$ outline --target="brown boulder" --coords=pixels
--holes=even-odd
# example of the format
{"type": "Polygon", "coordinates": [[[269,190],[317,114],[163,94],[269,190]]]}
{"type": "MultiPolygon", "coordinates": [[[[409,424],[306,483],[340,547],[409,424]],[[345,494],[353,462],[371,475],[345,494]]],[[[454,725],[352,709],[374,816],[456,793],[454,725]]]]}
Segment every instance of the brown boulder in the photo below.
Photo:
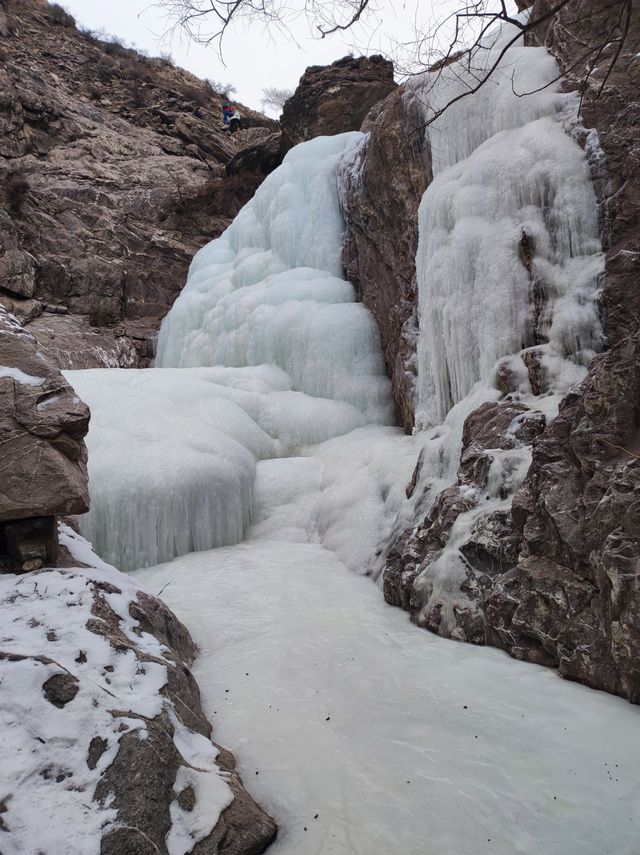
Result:
{"type": "Polygon", "coordinates": [[[312,66],[306,69],[293,96],[285,103],[281,117],[283,153],[299,143],[324,135],[328,136],[359,129],[369,110],[397,87],[393,79],[393,63],[380,56],[354,58],[347,56],[327,66],[312,66]]]}
{"type": "Polygon", "coordinates": [[[89,411],[58,371],[46,359],[38,349],[36,340],[18,324],[16,320],[0,306],[0,469],[2,473],[2,488],[0,492],[0,523],[32,517],[42,517],[86,512],[89,505],[86,464],[87,455],[83,439],[88,429],[89,411]]]}

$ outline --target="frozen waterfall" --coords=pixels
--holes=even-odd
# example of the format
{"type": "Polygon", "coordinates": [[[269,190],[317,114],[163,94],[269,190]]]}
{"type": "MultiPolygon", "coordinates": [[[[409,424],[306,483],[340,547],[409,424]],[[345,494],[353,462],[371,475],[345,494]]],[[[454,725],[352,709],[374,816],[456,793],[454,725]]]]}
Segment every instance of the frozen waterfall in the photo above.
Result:
{"type": "Polygon", "coordinates": [[[291,388],[313,396],[347,402],[362,412],[367,422],[390,423],[393,417],[377,330],[371,314],[355,301],[353,286],[341,278],[341,249],[344,226],[338,198],[337,171],[342,159],[362,142],[362,134],[354,133],[311,141],[289,153],[281,167],[269,176],[222,237],[203,248],[194,258],[186,285],[161,328],[156,365],[181,367],[210,365],[251,366],[266,363],[280,367],[291,378],[291,388]]]}
{"type": "MultiPolygon", "coordinates": [[[[139,568],[135,577],[161,596],[188,626],[201,652],[195,670],[216,738],[234,749],[247,787],[281,823],[273,855],[534,855],[632,855],[637,849],[640,748],[636,737],[637,712],[622,701],[560,680],[552,671],[515,662],[496,650],[471,648],[423,632],[410,625],[404,613],[385,605],[377,587],[357,574],[380,575],[391,535],[417,520],[415,502],[426,504],[456,479],[463,423],[480,404],[503,396],[495,381],[496,365],[507,360],[514,398],[553,419],[561,392],[580,377],[601,336],[594,306],[601,258],[586,161],[559,121],[569,102],[554,87],[517,99],[510,86],[536,88],[554,77],[557,66],[543,49],[514,47],[491,84],[445,113],[428,132],[435,177],[420,207],[419,288],[419,416],[426,429],[409,438],[393,425],[393,410],[375,325],[339,269],[343,228],[338,177],[364,139],[360,133],[317,139],[293,149],[224,234],[193,259],[187,285],[163,325],[156,369],[66,373],[93,411],[89,438],[92,509],[81,525],[102,556],[127,569],[139,568]],[[544,389],[533,390],[525,360],[535,350],[544,374],[544,389]],[[404,493],[420,453],[423,474],[411,500],[404,493]]],[[[457,519],[447,548],[421,580],[431,592],[459,595],[458,541],[479,515],[504,505],[526,471],[529,447],[497,451],[477,507],[457,519]]],[[[409,95],[435,107],[465,82],[460,66],[415,82],[409,95]]]]}
{"type": "MultiPolygon", "coordinates": [[[[253,493],[258,461],[284,457],[367,425],[391,425],[395,417],[375,323],[367,309],[355,302],[354,288],[339,276],[343,226],[336,176],[341,160],[363,141],[361,133],[314,140],[291,151],[278,171],[269,176],[224,234],[203,248],[193,259],[186,286],[160,329],[158,369],[66,372],[68,378],[92,409],[92,428],[88,437],[92,506],[81,522],[83,532],[105,559],[126,570],[155,564],[189,552],[235,543],[244,538],[252,517],[253,493]]],[[[353,553],[354,570],[367,565],[364,553],[378,550],[362,544],[353,553]]],[[[369,540],[379,524],[362,515],[369,540]]],[[[331,524],[318,520],[319,531],[331,539],[331,524]]]]}
{"type": "MultiPolygon", "coordinates": [[[[472,96],[462,97],[426,128],[434,178],[423,197],[419,215],[420,241],[416,260],[419,289],[418,393],[417,418],[422,426],[439,424],[453,405],[463,400],[478,381],[490,382],[498,359],[544,343],[540,355],[548,364],[550,389],[563,393],[576,379],[575,365],[586,366],[602,342],[595,301],[603,265],[595,201],[586,156],[560,123],[575,124],[575,95],[560,95],[557,64],[544,48],[515,45],[506,52],[488,81],[472,96]]],[[[493,64],[516,31],[511,25],[485,39],[484,50],[476,52],[470,70],[463,61],[414,79],[407,97],[418,98],[426,121],[453,98],[472,87],[493,64]]]]}

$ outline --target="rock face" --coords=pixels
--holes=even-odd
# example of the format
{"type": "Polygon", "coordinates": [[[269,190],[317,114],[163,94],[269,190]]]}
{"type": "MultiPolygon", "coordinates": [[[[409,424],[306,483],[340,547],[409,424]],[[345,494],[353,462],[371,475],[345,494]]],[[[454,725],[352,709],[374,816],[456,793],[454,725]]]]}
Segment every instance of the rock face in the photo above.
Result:
{"type": "Polygon", "coordinates": [[[137,589],[130,579],[107,567],[100,569],[45,570],[25,575],[0,577],[0,607],[7,620],[0,653],[0,696],[3,708],[14,710],[12,727],[6,729],[0,753],[5,788],[1,827],[23,851],[63,851],[78,855],[99,850],[104,855],[167,855],[169,850],[204,855],[259,855],[275,839],[276,823],[250,798],[235,770],[233,756],[211,742],[211,726],[203,712],[197,685],[188,667],[197,651],[186,629],[161,602],[137,589]],[[33,813],[34,800],[41,806],[38,816],[33,813]],[[19,778],[22,783],[12,791],[11,782],[19,778]]]}
{"type": "Polygon", "coordinates": [[[41,353],[33,336],[22,328],[14,317],[0,307],[0,469],[2,473],[2,487],[0,491],[0,567],[31,570],[56,560],[57,550],[55,516],[87,512],[89,506],[86,450],[83,439],[88,430],[89,411],[55,367],[41,353]]]}
{"type": "Polygon", "coordinates": [[[113,42],[105,42],[62,23],[44,0],[8,0],[2,6],[0,84],[0,296],[4,306],[30,324],[46,350],[63,368],[147,364],[159,323],[182,287],[193,252],[224,229],[255,188],[255,181],[226,187],[225,166],[239,149],[276,128],[277,124],[242,107],[250,125],[262,124],[231,136],[221,130],[222,96],[200,80],[162,60],[146,58],[113,42]]]}
{"type": "Polygon", "coordinates": [[[380,56],[366,57],[345,57],[328,66],[313,66],[306,69],[293,96],[285,103],[281,117],[283,154],[298,143],[323,135],[331,135],[359,129],[370,108],[386,97],[396,86],[393,77],[393,64],[380,56]]]}
{"type": "MultiPolygon", "coordinates": [[[[610,37],[617,13],[603,1],[574,0],[534,36],[556,55],[567,75],[565,86],[579,88],[585,67],[604,44],[608,44],[583,94],[582,113],[585,130],[582,142],[589,158],[599,204],[606,268],[602,295],[603,323],[609,350],[595,359],[585,380],[566,396],[555,419],[549,425],[535,411],[520,421],[507,400],[486,404],[467,418],[457,482],[435,498],[427,515],[401,537],[391,551],[385,575],[386,600],[409,610],[414,621],[441,635],[501,647],[517,658],[557,667],[562,675],[640,702],[640,441],[640,346],[638,280],[640,262],[637,208],[640,197],[640,111],[636,96],[640,82],[640,9],[633,7],[622,52],[608,78],[607,71],[617,45],[610,37]],[[513,451],[532,445],[529,473],[505,509],[480,519],[465,542],[458,542],[454,521],[472,510],[486,483],[487,457],[509,452],[509,443],[515,443],[513,451]],[[438,589],[438,562],[452,561],[446,574],[450,590],[438,589]],[[584,66],[575,66],[577,53],[589,49],[584,66]]],[[[347,254],[363,294],[362,263],[370,245],[382,242],[376,228],[373,235],[355,237],[347,254]]],[[[533,348],[524,361],[534,395],[545,389],[533,348]]],[[[507,396],[512,379],[498,371],[497,386],[507,396]]],[[[391,287],[401,291],[411,268],[401,277],[393,273],[391,287]]],[[[405,413],[401,382],[393,382],[400,411],[405,413]]],[[[537,18],[550,7],[546,0],[535,4],[532,14],[537,18]]],[[[380,323],[383,340],[394,340],[388,324],[380,323]]],[[[391,244],[389,266],[396,271],[403,260],[394,258],[391,244]]],[[[362,189],[350,195],[350,207],[366,194],[362,189]]],[[[396,228],[409,234],[410,220],[396,228]]],[[[384,341],[391,356],[398,352],[384,341]]]]}
{"type": "MultiPolygon", "coordinates": [[[[493,510],[483,507],[491,488],[490,481],[493,464],[515,471],[528,460],[530,443],[544,430],[546,422],[543,414],[514,401],[501,400],[485,403],[466,417],[462,438],[462,448],[456,482],[438,494],[425,517],[416,528],[407,530],[398,540],[390,552],[384,574],[384,595],[387,602],[406,609],[415,623],[439,635],[476,644],[484,644],[487,628],[484,611],[485,600],[495,581],[514,567],[518,557],[519,538],[514,530],[511,512],[503,503],[493,510]],[[471,522],[456,532],[454,526],[466,517],[471,522]]],[[[416,471],[414,482],[419,482],[421,471],[416,471]]]]}
{"type": "Polygon", "coordinates": [[[418,242],[417,214],[421,198],[431,179],[431,168],[428,155],[423,151],[421,122],[417,105],[406,98],[404,88],[400,87],[372,110],[362,128],[370,134],[367,144],[359,153],[359,160],[349,172],[345,208],[347,230],[343,254],[343,262],[347,277],[354,283],[359,299],[372,311],[380,330],[383,348],[401,423],[408,432],[413,427],[413,381],[415,376],[416,314],[417,293],[415,259],[418,242]]]}

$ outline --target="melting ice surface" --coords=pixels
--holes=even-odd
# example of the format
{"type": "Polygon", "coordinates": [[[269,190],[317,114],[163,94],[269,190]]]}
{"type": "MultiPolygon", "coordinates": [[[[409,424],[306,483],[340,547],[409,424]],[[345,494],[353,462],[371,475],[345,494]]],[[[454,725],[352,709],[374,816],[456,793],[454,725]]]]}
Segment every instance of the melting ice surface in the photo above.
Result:
{"type": "MultiPolygon", "coordinates": [[[[72,373],[69,377],[93,409],[90,443],[94,509],[84,528],[104,555],[111,550],[129,567],[200,549],[136,574],[138,580],[163,597],[189,627],[202,652],[195,670],[217,739],[233,748],[249,790],[277,817],[282,830],[272,851],[294,855],[474,855],[483,851],[505,855],[594,855],[636,853],[640,815],[639,711],[618,699],[563,682],[551,671],[517,663],[495,650],[477,649],[436,638],[409,625],[404,614],[385,605],[375,584],[350,570],[380,573],[385,543],[411,512],[402,496],[421,446],[425,472],[437,488],[454,480],[462,422],[479,404],[500,394],[492,383],[493,362],[505,354],[517,354],[523,342],[514,331],[529,302],[529,291],[516,281],[494,281],[518,246],[521,207],[540,247],[545,241],[528,189],[517,205],[505,189],[507,240],[488,269],[485,290],[508,288],[507,333],[498,348],[487,335],[468,375],[440,385],[433,420],[449,414],[438,428],[411,439],[391,426],[390,400],[373,322],[338,275],[342,228],[335,184],[338,165],[363,139],[351,135],[314,141],[293,150],[227,232],[195,257],[187,286],[162,329],[158,370],[72,373]],[[214,550],[197,537],[218,526],[214,550]],[[149,501],[155,505],[139,527],[134,523],[149,501]]],[[[441,166],[452,194],[432,192],[433,220],[443,219],[444,245],[459,216],[439,209],[453,203],[462,211],[466,172],[455,173],[489,140],[472,138],[478,120],[471,117],[470,144],[441,166]]],[[[580,377],[579,353],[598,331],[591,312],[591,285],[585,287],[585,316],[577,314],[575,343],[547,356],[564,383],[580,377]]],[[[432,323],[451,378],[464,355],[460,317],[432,323]]],[[[521,358],[514,355],[511,368],[520,381],[520,398],[553,413],[557,395],[534,401],[521,358]]],[[[556,290],[546,327],[556,322],[562,298],[559,255],[554,273],[544,277],[556,290]]],[[[444,369],[426,363],[430,345],[421,342],[421,364],[434,388],[444,369]]],[[[432,263],[421,218],[421,270],[432,263]]],[[[490,311],[474,303],[465,314],[487,324],[490,311]]],[[[473,286],[456,284],[453,293],[478,297],[478,278],[473,286]]],[[[535,109],[531,122],[550,120],[550,109],[535,109]]],[[[430,320],[421,279],[421,321],[430,320]]],[[[502,221],[490,204],[487,229],[502,221]]],[[[454,265],[443,251],[440,265],[454,265]]],[[[514,130],[530,125],[517,119],[514,130]]]]}

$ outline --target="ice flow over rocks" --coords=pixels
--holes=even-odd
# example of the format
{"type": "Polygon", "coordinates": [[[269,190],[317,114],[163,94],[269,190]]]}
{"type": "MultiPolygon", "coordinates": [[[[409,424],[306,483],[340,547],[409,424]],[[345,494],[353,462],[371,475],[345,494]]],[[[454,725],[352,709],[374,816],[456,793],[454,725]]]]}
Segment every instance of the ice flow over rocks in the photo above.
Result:
{"type": "MultiPolygon", "coordinates": [[[[426,122],[425,146],[431,159],[434,177],[423,196],[419,211],[419,244],[416,258],[419,332],[417,348],[416,422],[421,430],[421,477],[414,493],[422,511],[428,510],[442,490],[456,482],[466,418],[481,405],[505,397],[536,412],[541,420],[554,418],[561,398],[581,378],[603,339],[596,304],[603,262],[597,219],[597,206],[585,154],[571,135],[579,128],[576,97],[559,92],[559,67],[543,47],[525,47],[518,40],[501,56],[518,31],[510,25],[488,35],[473,57],[413,79],[405,97],[417,101],[426,122]],[[451,103],[454,98],[473,89],[495,63],[497,67],[479,90],[451,103]]],[[[475,613],[479,607],[460,590],[474,573],[458,548],[468,540],[474,527],[494,512],[510,511],[512,497],[528,470],[531,452],[529,445],[514,438],[511,449],[487,449],[491,465],[487,484],[463,478],[456,491],[472,508],[459,516],[439,557],[430,556],[414,580],[410,597],[416,622],[428,626],[437,613],[439,633],[457,634],[455,609],[475,613]]]]}
{"type": "MultiPolygon", "coordinates": [[[[127,570],[158,563],[189,552],[242,541],[250,521],[257,461],[290,456],[305,448],[369,425],[392,425],[393,409],[375,322],[366,308],[355,302],[354,287],[339,276],[343,226],[336,175],[341,159],[364,138],[354,133],[313,141],[292,151],[280,168],[267,179],[226,232],[195,255],[186,286],[161,328],[156,369],[68,372],[68,377],[92,409],[92,425],[88,439],[92,506],[81,527],[103,558],[127,570]]],[[[379,523],[359,514],[368,537],[339,537],[352,554],[349,564],[360,570],[365,550],[377,552],[378,536],[366,547],[379,523]]],[[[392,485],[374,488],[376,512],[392,485]]],[[[340,515],[345,519],[356,498],[352,488],[340,515]]]]}
{"type": "MultiPolygon", "coordinates": [[[[597,217],[597,206],[585,154],[562,126],[577,123],[575,96],[559,94],[558,65],[544,48],[512,45],[482,88],[452,104],[426,128],[434,178],[423,197],[419,214],[419,244],[416,261],[419,290],[418,394],[417,419],[422,426],[440,424],[452,406],[466,398],[476,382],[490,378],[497,359],[545,343],[544,358],[568,361],[555,380],[555,391],[563,392],[577,379],[573,365],[587,366],[602,341],[595,302],[603,263],[597,217]]],[[[414,79],[408,97],[419,99],[426,121],[453,99],[473,87],[494,64],[516,31],[511,25],[487,37],[468,69],[464,61],[414,79]]]]}

